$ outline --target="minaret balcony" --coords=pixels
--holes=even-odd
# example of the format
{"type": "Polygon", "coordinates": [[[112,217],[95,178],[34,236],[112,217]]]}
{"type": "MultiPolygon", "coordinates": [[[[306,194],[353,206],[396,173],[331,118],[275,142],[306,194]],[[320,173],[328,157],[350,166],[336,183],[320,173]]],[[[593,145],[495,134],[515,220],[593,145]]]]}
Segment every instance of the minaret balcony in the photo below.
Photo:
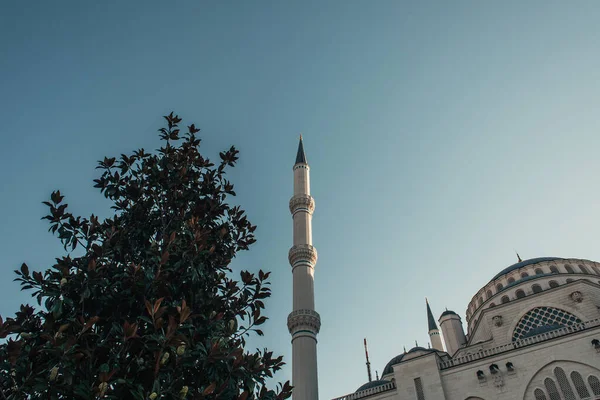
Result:
{"type": "Polygon", "coordinates": [[[307,331],[315,336],[319,333],[321,325],[320,315],[316,311],[312,310],[304,309],[296,310],[289,314],[287,322],[289,332],[293,335],[302,331],[307,331]]]}
{"type": "Polygon", "coordinates": [[[315,207],[315,202],[311,195],[301,194],[300,195],[296,195],[291,198],[289,204],[289,208],[292,215],[299,211],[303,211],[307,212],[312,215],[314,211],[315,207]]]}
{"type": "Polygon", "coordinates": [[[311,245],[307,244],[294,245],[290,250],[288,257],[290,265],[294,268],[295,267],[302,264],[310,264],[311,268],[315,266],[318,258],[316,248],[311,245]]]}

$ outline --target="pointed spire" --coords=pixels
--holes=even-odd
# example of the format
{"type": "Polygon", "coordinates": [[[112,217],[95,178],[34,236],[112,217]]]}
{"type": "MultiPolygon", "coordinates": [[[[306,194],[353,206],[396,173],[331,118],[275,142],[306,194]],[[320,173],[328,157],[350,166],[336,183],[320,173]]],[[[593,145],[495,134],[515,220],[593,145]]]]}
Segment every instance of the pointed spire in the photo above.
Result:
{"type": "Polygon", "coordinates": [[[376,372],[376,380],[379,380],[379,377],[377,369],[376,372]]]}
{"type": "Polygon", "coordinates": [[[516,255],[517,255],[518,261],[519,263],[523,261],[519,255],[518,252],[515,251],[516,255]]]}
{"type": "Polygon", "coordinates": [[[296,164],[302,163],[307,164],[307,161],[306,156],[304,150],[303,144],[302,135],[300,135],[299,143],[296,160],[296,164]]]}
{"type": "Polygon", "coordinates": [[[428,322],[428,331],[435,330],[439,329],[438,328],[434,317],[431,311],[427,298],[426,299],[427,316],[428,322]]]}

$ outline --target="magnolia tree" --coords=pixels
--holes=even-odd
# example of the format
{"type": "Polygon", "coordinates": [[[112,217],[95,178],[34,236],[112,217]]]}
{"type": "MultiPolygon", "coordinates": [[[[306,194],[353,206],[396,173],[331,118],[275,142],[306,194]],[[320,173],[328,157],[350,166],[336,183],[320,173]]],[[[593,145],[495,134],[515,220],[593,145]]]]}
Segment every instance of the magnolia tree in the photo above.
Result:
{"type": "Polygon", "coordinates": [[[68,212],[63,196],[56,190],[47,203],[49,230],[58,236],[68,254],[56,259],[56,263],[44,273],[30,270],[24,263],[16,273],[23,289],[31,290],[40,307],[22,306],[14,318],[0,319],[0,338],[6,338],[0,346],[0,399],[238,399],[286,399],[292,394],[288,381],[270,390],[266,381],[285,363],[266,349],[247,352],[245,339],[251,333],[263,335],[258,327],[267,319],[263,314],[264,300],[270,296],[269,273],[260,271],[257,275],[242,270],[238,282],[229,265],[238,251],[247,249],[254,241],[255,227],[247,219],[243,210],[227,203],[228,196],[235,196],[234,187],[226,178],[226,169],[235,165],[239,152],[233,147],[222,153],[217,166],[199,153],[198,130],[192,123],[183,134],[179,127],[181,119],[172,113],[165,117],[168,126],[159,130],[164,145],[154,155],[141,150],[118,158],[106,158],[98,164],[103,173],[94,185],[113,203],[114,217],[106,219],[76,217],[68,212]]]}

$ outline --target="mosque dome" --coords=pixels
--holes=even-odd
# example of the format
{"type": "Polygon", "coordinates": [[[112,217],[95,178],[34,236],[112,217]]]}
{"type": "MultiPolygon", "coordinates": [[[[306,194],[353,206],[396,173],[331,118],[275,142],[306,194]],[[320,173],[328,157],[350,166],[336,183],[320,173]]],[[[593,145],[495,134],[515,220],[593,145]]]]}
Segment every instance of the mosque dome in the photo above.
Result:
{"type": "Polygon", "coordinates": [[[390,360],[385,367],[382,373],[382,377],[393,372],[393,366],[400,363],[400,362],[408,360],[428,353],[437,352],[437,350],[433,349],[428,349],[421,347],[417,346],[412,348],[407,352],[399,355],[390,360]]]}
{"type": "Polygon", "coordinates": [[[440,318],[447,315],[459,315],[453,311],[449,310],[447,310],[442,313],[440,318]]]}
{"type": "Polygon", "coordinates": [[[384,385],[388,383],[389,383],[389,381],[383,380],[373,380],[375,381],[368,382],[359,387],[355,392],[355,393],[358,392],[372,388],[384,385]]]}
{"type": "Polygon", "coordinates": [[[509,273],[513,271],[524,267],[542,262],[561,260],[563,258],[553,257],[539,257],[537,258],[529,259],[514,264],[504,269],[494,276],[491,280],[493,281],[500,277],[509,273]]]}

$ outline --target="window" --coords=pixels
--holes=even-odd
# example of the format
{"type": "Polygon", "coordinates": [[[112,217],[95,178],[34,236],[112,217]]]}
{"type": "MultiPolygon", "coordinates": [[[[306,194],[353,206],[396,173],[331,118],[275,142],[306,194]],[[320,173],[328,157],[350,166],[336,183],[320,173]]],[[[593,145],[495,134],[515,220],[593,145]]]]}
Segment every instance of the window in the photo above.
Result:
{"type": "Polygon", "coordinates": [[[566,271],[568,272],[566,273],[574,273],[574,271],[572,267],[568,264],[564,264],[566,265],[564,266],[566,271]]]}
{"type": "Polygon", "coordinates": [[[504,304],[509,302],[510,300],[508,296],[503,296],[501,299],[501,303],[504,304]]]}
{"type": "Polygon", "coordinates": [[[515,281],[516,280],[512,277],[511,277],[509,278],[508,279],[508,284],[514,283],[515,281]]]}
{"type": "Polygon", "coordinates": [[[550,269],[551,273],[559,273],[559,272],[556,266],[550,266],[550,269]]]}
{"type": "Polygon", "coordinates": [[[503,289],[503,285],[500,283],[496,285],[497,292],[498,291],[502,291],[503,289]]]}
{"type": "Polygon", "coordinates": [[[535,400],[547,400],[547,398],[543,390],[539,388],[537,388],[534,392],[535,400]]]}
{"type": "Polygon", "coordinates": [[[526,296],[524,291],[519,289],[520,290],[517,290],[515,294],[518,299],[523,298],[526,296]]]}
{"type": "Polygon", "coordinates": [[[540,268],[536,268],[535,270],[535,274],[537,275],[541,275],[544,274],[543,270],[540,268]]]}
{"type": "Polygon", "coordinates": [[[592,266],[592,268],[596,274],[600,275],[600,269],[598,267],[594,266],[592,266]]]}
{"type": "Polygon", "coordinates": [[[425,398],[422,385],[421,379],[420,377],[414,379],[414,383],[417,396],[417,399],[420,400],[425,400],[425,398]]]}
{"type": "Polygon", "coordinates": [[[484,300],[483,299],[481,296],[478,301],[479,306],[480,306],[482,305],[484,300]]]}
{"type": "Polygon", "coordinates": [[[550,281],[549,284],[550,288],[555,288],[559,286],[559,284],[555,281],[550,281]]]}
{"type": "Polygon", "coordinates": [[[487,298],[488,299],[492,297],[493,295],[491,290],[487,290],[486,294],[487,298]]]}
{"type": "Polygon", "coordinates": [[[489,306],[489,308],[492,308],[496,306],[495,303],[492,302],[489,306]]]}
{"type": "Polygon", "coordinates": [[[551,378],[547,378],[544,380],[544,384],[548,393],[550,400],[562,400],[555,383],[551,378]]]}
{"type": "Polygon", "coordinates": [[[579,324],[582,322],[579,318],[563,310],[556,308],[555,307],[543,307],[537,307],[529,311],[520,319],[513,332],[512,340],[515,341],[547,331],[561,327],[579,324]]]}
{"type": "Polygon", "coordinates": [[[529,276],[529,274],[525,272],[524,272],[522,273],[521,274],[521,278],[525,278],[529,276]]]}
{"type": "Polygon", "coordinates": [[[542,289],[540,285],[538,284],[534,284],[532,287],[533,294],[534,293],[541,293],[542,291],[542,289]]]}
{"type": "Polygon", "coordinates": [[[573,383],[580,398],[585,399],[590,397],[590,395],[581,375],[577,371],[573,371],[570,375],[573,383]]]}
{"type": "Polygon", "coordinates": [[[590,375],[588,378],[588,382],[591,388],[594,395],[596,396],[600,396],[600,382],[598,378],[596,376],[590,375]]]}
{"type": "Polygon", "coordinates": [[[589,274],[589,272],[587,268],[583,265],[578,265],[578,266],[582,273],[587,274],[589,274]]]}
{"type": "Polygon", "coordinates": [[[563,369],[559,367],[554,369],[554,373],[558,381],[561,390],[565,400],[577,400],[575,396],[572,388],[563,369]]]}

